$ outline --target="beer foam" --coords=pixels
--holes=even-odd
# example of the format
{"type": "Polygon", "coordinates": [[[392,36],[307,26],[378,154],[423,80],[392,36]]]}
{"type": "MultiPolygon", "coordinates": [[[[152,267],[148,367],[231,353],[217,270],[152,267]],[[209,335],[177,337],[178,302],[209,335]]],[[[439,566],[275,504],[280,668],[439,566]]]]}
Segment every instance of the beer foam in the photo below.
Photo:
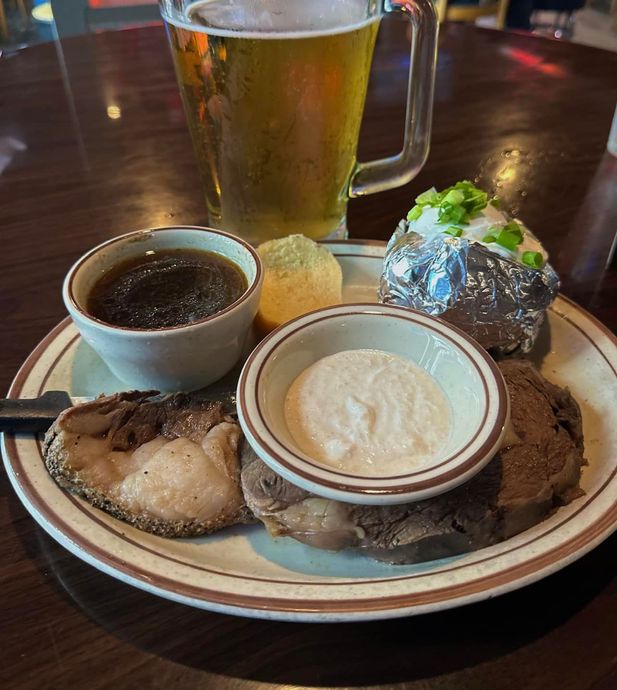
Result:
{"type": "Polygon", "coordinates": [[[168,6],[160,8],[164,19],[177,27],[219,36],[265,39],[279,38],[303,38],[342,33],[359,29],[380,18],[376,3],[371,0],[289,0],[199,0],[186,6],[183,16],[168,6]]]}

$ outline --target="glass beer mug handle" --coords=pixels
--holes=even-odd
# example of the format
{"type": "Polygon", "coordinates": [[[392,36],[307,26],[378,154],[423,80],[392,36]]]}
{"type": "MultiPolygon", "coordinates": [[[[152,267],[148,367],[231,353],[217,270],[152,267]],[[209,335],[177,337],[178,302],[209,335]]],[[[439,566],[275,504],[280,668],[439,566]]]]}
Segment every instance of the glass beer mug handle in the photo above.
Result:
{"type": "Polygon", "coordinates": [[[407,100],[404,144],[401,153],[391,157],[357,165],[350,182],[349,197],[359,197],[404,185],[416,176],[423,166],[428,156],[430,141],[437,45],[438,24],[433,0],[384,0],[384,12],[401,12],[409,18],[412,26],[412,40],[407,100]]]}

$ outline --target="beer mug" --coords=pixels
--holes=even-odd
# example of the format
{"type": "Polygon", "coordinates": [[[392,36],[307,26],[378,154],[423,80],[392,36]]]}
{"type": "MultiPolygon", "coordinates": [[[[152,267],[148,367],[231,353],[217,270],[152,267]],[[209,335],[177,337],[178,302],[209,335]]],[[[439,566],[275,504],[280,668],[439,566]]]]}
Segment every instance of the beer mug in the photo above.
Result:
{"type": "Polygon", "coordinates": [[[256,243],[300,232],[314,239],[346,236],[347,200],[405,184],[419,172],[428,156],[436,56],[437,23],[433,0],[160,0],[161,13],[165,22],[182,97],[203,183],[210,224],[256,243]],[[404,145],[399,155],[366,163],[357,163],[356,153],[373,52],[380,18],[387,12],[403,12],[411,22],[412,40],[404,145]]]}

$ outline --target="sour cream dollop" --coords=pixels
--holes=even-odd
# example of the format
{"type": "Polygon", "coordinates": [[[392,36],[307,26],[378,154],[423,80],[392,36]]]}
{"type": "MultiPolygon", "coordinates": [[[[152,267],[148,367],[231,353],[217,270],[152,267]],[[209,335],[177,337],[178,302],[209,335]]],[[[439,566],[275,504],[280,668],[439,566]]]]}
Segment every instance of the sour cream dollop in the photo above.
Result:
{"type": "Polygon", "coordinates": [[[444,445],[449,436],[451,414],[445,395],[433,377],[422,368],[403,358],[378,350],[359,349],[343,351],[321,359],[302,372],[293,382],[287,394],[284,407],[287,426],[299,449],[315,461],[347,473],[364,476],[388,476],[406,473],[429,463],[444,445]]]}
{"type": "MultiPolygon", "coordinates": [[[[504,213],[489,203],[486,207],[478,212],[466,225],[462,226],[463,231],[461,238],[481,244],[497,254],[507,259],[521,261],[524,252],[537,252],[541,254],[545,263],[548,258],[548,254],[536,237],[519,221],[523,235],[522,243],[512,250],[506,248],[494,242],[488,243],[483,241],[491,229],[504,227],[510,220],[504,213]]],[[[431,238],[444,232],[451,224],[438,223],[439,208],[433,207],[424,207],[419,218],[409,222],[409,230],[416,232],[426,238],[431,238]]]]}

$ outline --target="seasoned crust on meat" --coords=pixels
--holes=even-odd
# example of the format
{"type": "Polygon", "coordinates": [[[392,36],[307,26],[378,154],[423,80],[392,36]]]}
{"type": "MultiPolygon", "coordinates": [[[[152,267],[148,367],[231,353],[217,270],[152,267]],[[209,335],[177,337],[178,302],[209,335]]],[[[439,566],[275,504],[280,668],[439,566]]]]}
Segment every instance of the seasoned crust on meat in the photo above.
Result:
{"type": "MultiPolygon", "coordinates": [[[[239,486],[239,464],[238,455],[241,433],[235,421],[223,412],[221,403],[200,401],[186,394],[176,394],[155,400],[150,399],[154,392],[133,392],[100,397],[92,402],[67,409],[56,420],[45,436],[43,447],[47,469],[59,485],[84,498],[93,505],[142,530],[166,537],[186,537],[210,533],[234,524],[255,522],[245,505],[239,486]],[[141,467],[132,467],[130,493],[112,488],[117,485],[93,480],[100,477],[92,467],[99,463],[106,473],[119,481],[123,478],[122,466],[132,462],[134,452],[152,442],[161,447],[177,438],[186,440],[185,446],[195,453],[205,444],[218,458],[218,466],[209,469],[210,475],[220,481],[226,500],[208,519],[187,515],[170,519],[156,514],[141,500],[140,493],[148,492],[148,485],[165,498],[160,482],[152,484],[157,478],[147,477],[147,470],[140,474],[141,467]],[[100,460],[101,452],[107,459],[100,460]]],[[[167,459],[155,468],[169,472],[172,484],[177,475],[167,459]]],[[[198,460],[190,464],[190,470],[199,477],[200,466],[198,460]]],[[[180,486],[180,490],[190,491],[191,487],[180,486]]],[[[200,495],[194,499],[199,504],[200,495]]]]}

